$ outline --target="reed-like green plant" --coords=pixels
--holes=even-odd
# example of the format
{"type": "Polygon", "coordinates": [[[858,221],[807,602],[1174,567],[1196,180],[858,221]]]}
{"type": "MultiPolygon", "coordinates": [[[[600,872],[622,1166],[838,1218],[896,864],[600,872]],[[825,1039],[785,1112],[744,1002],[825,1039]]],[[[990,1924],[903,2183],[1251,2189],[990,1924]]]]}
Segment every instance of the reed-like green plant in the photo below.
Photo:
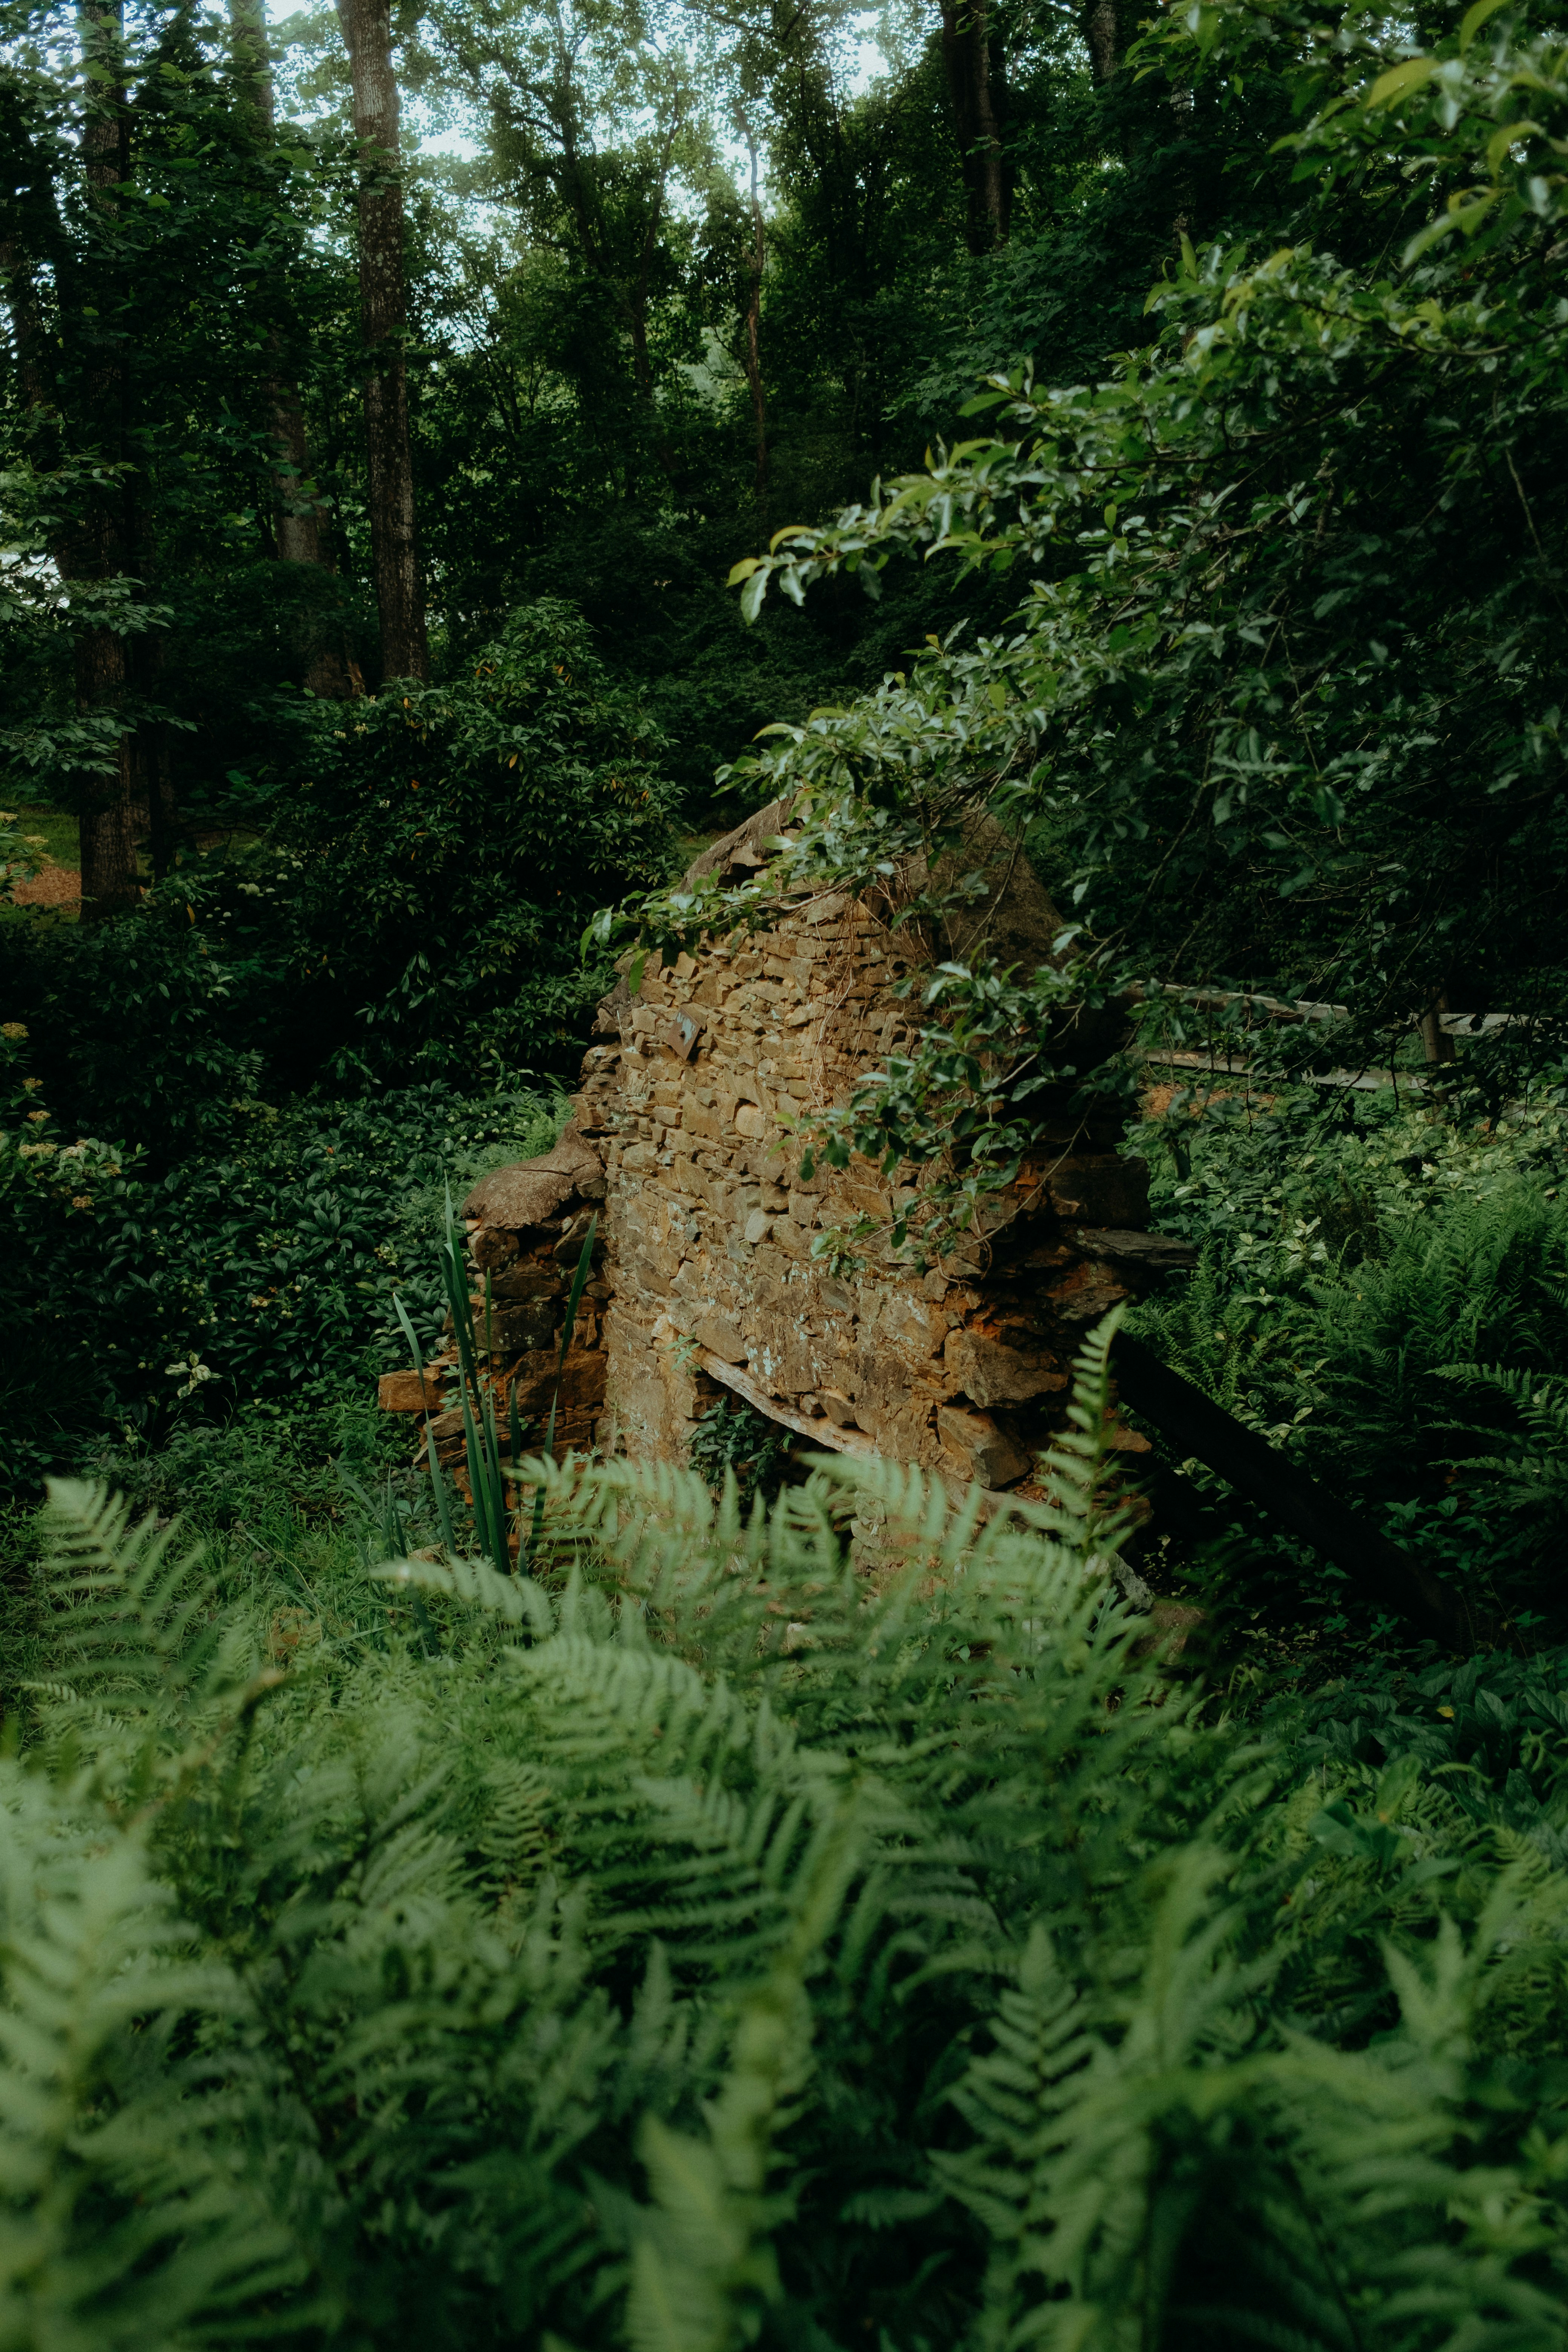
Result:
{"type": "MultiPolygon", "coordinates": [[[[469,1286],[470,1270],[458,1235],[448,1187],[444,1234],[437,1246],[437,1265],[458,1350],[458,1393],[475,1539],[479,1554],[504,1573],[515,1549],[519,1568],[524,1568],[542,1526],[543,1490],[535,1489],[531,1528],[525,1532],[521,1501],[514,1504],[509,1488],[523,1479],[524,1431],[517,1407],[515,1381],[509,1385],[507,1410],[508,1445],[503,1449],[492,1384],[480,1379],[480,1360],[494,1333],[489,1275],[485,1274],[483,1350],[475,1326],[469,1286]]],[[[561,1386],[584,1291],[590,1277],[597,1223],[596,1212],[590,1216],[566,1302],[553,1393],[542,1446],[544,1454],[552,1454],[561,1386]]],[[[458,1545],[451,1497],[427,1419],[426,1452],[441,1535],[448,1558],[456,1556],[458,1545]]],[[[396,1313],[412,1351],[415,1371],[423,1378],[423,1359],[412,1324],[400,1298],[395,1300],[396,1313]]]]}

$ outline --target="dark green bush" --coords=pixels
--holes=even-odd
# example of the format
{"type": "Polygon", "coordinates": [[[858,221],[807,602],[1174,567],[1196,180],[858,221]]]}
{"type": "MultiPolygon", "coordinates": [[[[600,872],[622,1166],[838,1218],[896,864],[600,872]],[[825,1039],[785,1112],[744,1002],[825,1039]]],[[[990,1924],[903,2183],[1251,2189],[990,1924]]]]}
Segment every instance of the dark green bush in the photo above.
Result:
{"type": "Polygon", "coordinates": [[[62,1126],[114,1139],[165,1167],[186,1152],[224,1149],[235,1131],[234,1105],[262,1091],[265,1058],[256,1038],[278,1003],[283,974],[266,980],[236,965],[206,919],[212,898],[205,866],[192,886],[177,877],[128,918],[107,924],[37,925],[16,923],[0,928],[0,1013],[28,1032],[30,1066],[47,1076],[50,1104],[62,1126]]]}
{"type": "Polygon", "coordinates": [[[669,873],[674,788],[660,771],[663,740],[634,695],[612,683],[574,607],[547,600],[515,612],[504,635],[451,682],[333,711],[314,775],[278,812],[278,837],[303,861],[295,889],[295,923],[308,977],[320,973],[346,1016],[337,1070],[382,1082],[413,1074],[472,1076],[502,1066],[569,1066],[589,1009],[610,983],[608,967],[579,962],[580,938],[595,909],[669,873]]]}
{"type": "MultiPolygon", "coordinates": [[[[1561,1593],[1563,1517],[1552,1479],[1528,1464],[1553,1441],[1531,1422],[1533,1396],[1553,1392],[1568,1365],[1568,1205],[1560,1193],[1568,1124],[1553,1101],[1500,1123],[1448,1123],[1384,1099],[1359,1109],[1287,1091],[1265,1102],[1219,1097],[1197,1119],[1179,1113],[1135,1131],[1133,1142],[1152,1157],[1156,1222],[1202,1247],[1198,1272],[1139,1310],[1136,1326],[1174,1368],[1361,1504],[1392,1536],[1505,1617],[1568,1633],[1561,1593]],[[1501,1381],[1473,1377],[1473,1366],[1497,1368],[1501,1381]]],[[[1343,1625],[1345,1580],[1314,1568],[1306,1574],[1310,1606],[1343,1625]]],[[[1231,1514],[1251,1547],[1270,1542],[1246,1509],[1231,1514]]],[[[1199,1474],[1215,1500],[1224,1490],[1199,1474]]]]}
{"type": "Polygon", "coordinates": [[[281,1113],[253,1102],[234,1112],[228,1149],[162,1168],[116,1144],[78,1138],[51,1117],[43,1081],[24,1075],[30,1039],[0,1037],[10,1069],[11,1116],[0,1139],[0,1302],[16,1342],[0,1376],[10,1438],[4,1476],[25,1492],[104,1425],[142,1445],[162,1444],[176,1425],[226,1417],[240,1407],[293,1408],[308,1398],[328,1412],[343,1391],[405,1360],[391,1297],[398,1289],[418,1328],[432,1337],[443,1312],[429,1240],[449,1184],[457,1199],[486,1167],[547,1150],[564,1117],[561,1098],[517,1086],[486,1097],[464,1095],[438,1081],[386,1091],[372,1102],[308,1097],[281,1113]]]}

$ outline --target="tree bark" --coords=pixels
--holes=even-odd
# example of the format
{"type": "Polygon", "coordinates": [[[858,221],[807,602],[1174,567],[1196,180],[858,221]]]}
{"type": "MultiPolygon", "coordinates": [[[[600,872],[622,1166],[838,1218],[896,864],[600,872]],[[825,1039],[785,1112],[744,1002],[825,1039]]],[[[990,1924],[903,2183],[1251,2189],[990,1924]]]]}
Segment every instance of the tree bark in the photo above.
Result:
{"type": "Polygon", "coordinates": [[[406,302],[403,247],[404,212],[400,176],[399,101],[392,58],[389,0],[338,0],[338,15],[350,62],[354,128],[360,156],[358,214],[362,332],[367,369],[364,397],[373,562],[381,629],[384,677],[426,680],[430,672],[423,583],[417,546],[408,415],[405,353],[406,302]]]}
{"type": "Polygon", "coordinates": [[[1089,53],[1092,79],[1097,88],[1103,88],[1115,77],[1120,62],[1120,29],[1117,0],[1089,0],[1083,21],[1083,28],[1089,53]]]}
{"type": "MultiPolygon", "coordinates": [[[[106,70],[107,79],[89,81],[89,100],[80,141],[89,215],[100,253],[89,267],[96,284],[95,317],[79,323],[84,351],[83,414],[98,428],[102,457],[111,467],[121,467],[125,454],[127,393],[125,352],[112,245],[118,232],[114,195],[129,173],[128,120],[122,66],[123,0],[89,0],[79,17],[83,60],[106,70]]],[[[110,773],[90,780],[79,814],[82,919],[99,920],[130,909],[141,898],[135,848],[134,785],[131,743],[122,730],[110,773]]],[[[65,577],[103,584],[129,572],[131,492],[117,474],[95,493],[66,553],[65,577]]],[[[85,629],[76,639],[74,659],[77,705],[83,712],[123,708],[132,681],[127,639],[110,628],[85,629]]]]}
{"type": "MultiPolygon", "coordinates": [[[[329,511],[312,478],[304,411],[280,335],[273,329],[266,342],[272,369],[265,391],[275,453],[271,464],[275,543],[279,560],[336,572],[329,538],[329,511]]],[[[228,0],[237,85],[253,110],[258,145],[271,147],[275,135],[275,88],[262,0],[228,0]]],[[[350,693],[350,681],[341,648],[313,634],[305,661],[304,685],[318,697],[341,699],[350,693]]]]}
{"type": "Polygon", "coordinates": [[[1003,138],[1008,110],[1004,57],[991,21],[989,0],[942,0],[941,47],[959,146],[966,204],[965,237],[972,254],[979,255],[1005,245],[1009,238],[1013,181],[1003,138]]]}
{"type": "Polygon", "coordinates": [[[1441,1016],[1450,1011],[1447,992],[1438,992],[1421,1016],[1419,1023],[1426,1061],[1429,1064],[1450,1063],[1457,1060],[1457,1046],[1453,1035],[1441,1026],[1441,1016]]]}
{"type": "Polygon", "coordinates": [[[745,113],[737,106],[737,121],[748,152],[750,166],[750,204],[752,237],[752,248],[746,258],[747,300],[745,318],[744,363],[753,415],[755,440],[755,489],[760,513],[765,526],[768,489],[768,456],[765,395],[760,363],[760,298],[766,257],[763,221],[760,205],[758,151],[745,113]]]}

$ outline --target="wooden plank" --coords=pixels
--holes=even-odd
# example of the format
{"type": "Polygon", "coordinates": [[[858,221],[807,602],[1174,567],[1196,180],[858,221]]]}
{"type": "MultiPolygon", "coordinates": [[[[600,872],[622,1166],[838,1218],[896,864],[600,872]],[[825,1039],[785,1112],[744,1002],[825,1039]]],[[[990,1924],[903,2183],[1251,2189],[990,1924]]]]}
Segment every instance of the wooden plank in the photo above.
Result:
{"type": "Polygon", "coordinates": [[[1200,1459],[1294,1536],[1335,1563],[1372,1596],[1447,1646],[1473,1651],[1491,1635],[1459,1589],[1445,1585],[1418,1560],[1404,1553],[1334,1493],[1165,1364],[1144,1344],[1120,1329],[1113,1343],[1112,1362],[1120,1397],[1155,1426],[1177,1453],[1200,1459]]]}
{"type": "Polygon", "coordinates": [[[702,1370],[762,1413],[826,1448],[868,1459],[880,1459],[875,1442],[862,1432],[843,1430],[826,1419],[811,1420],[773,1398],[745,1372],[700,1347],[696,1353],[702,1370]]]}
{"type": "Polygon", "coordinates": [[[1414,1073],[1376,1068],[1355,1072],[1342,1068],[1325,1073],[1302,1072],[1285,1076],[1277,1072],[1259,1071],[1254,1064],[1204,1054],[1173,1051],[1145,1054],[1140,1057],[1149,1066],[1199,1071],[1214,1076],[1256,1079],[1263,1086],[1295,1083],[1375,1091],[1391,1085],[1416,1093],[1425,1092],[1427,1082],[1414,1073]]]}

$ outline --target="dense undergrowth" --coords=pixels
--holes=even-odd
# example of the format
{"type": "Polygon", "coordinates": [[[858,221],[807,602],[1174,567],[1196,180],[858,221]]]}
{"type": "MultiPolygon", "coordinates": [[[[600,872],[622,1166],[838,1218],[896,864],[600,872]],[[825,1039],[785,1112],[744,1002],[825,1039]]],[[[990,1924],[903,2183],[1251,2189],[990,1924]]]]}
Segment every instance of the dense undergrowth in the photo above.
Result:
{"type": "MultiPolygon", "coordinates": [[[[1495,1120],[1399,1104],[1391,1092],[1325,1101],[1318,1090],[1184,1092],[1133,1130],[1129,1142],[1150,1160],[1154,1222],[1201,1250],[1198,1271],[1139,1309],[1133,1323],[1167,1362],[1363,1507],[1384,1529],[1531,1641],[1563,1636],[1562,1574],[1568,1535],[1568,1122],[1559,1088],[1549,1084],[1495,1120]]],[[[1345,1577],[1294,1549],[1197,1465],[1185,1473],[1222,1509],[1228,1557],[1207,1562],[1212,1596],[1290,1617],[1325,1637],[1368,1630],[1345,1577]]]]}
{"type": "Polygon", "coordinates": [[[1104,1570],[1123,1533],[1100,1478],[1106,1334],[1079,1368],[1076,1430],[1056,1458],[1056,1510],[984,1528],[903,1470],[827,1471],[746,1521],[692,1475],[613,1465],[549,1477],[550,1559],[536,1580],[384,1556],[374,1523],[235,1528],[194,1555],[87,1487],[58,1487],[8,1649],[29,1666],[0,1778],[0,1956],[7,1993],[0,2046],[0,2343],[20,2345],[563,2344],[712,2352],[734,2344],[1146,2347],[1194,2341],[1394,2347],[1557,2346],[1564,2323],[1564,1661],[1485,1664],[1387,1706],[1372,1692],[1228,1720],[1160,1660],[1104,1570]],[[849,1504],[881,1545],[870,1581],[841,1537],[849,1504]]]}
{"type": "Polygon", "coordinates": [[[318,1092],[274,1107],[257,1100],[226,1105],[226,1143],[160,1163],[148,1150],[58,1130],[45,1082],[29,1075],[26,1034],[0,1037],[15,1122],[0,1139],[0,1305],[31,1344],[0,1370],[0,1405],[8,1422],[5,1482],[13,1495],[36,1496],[40,1476],[108,1439],[144,1449],[162,1447],[184,1426],[315,1412],[331,1423],[351,1389],[402,1359],[403,1345],[392,1303],[395,1290],[421,1331],[433,1332],[444,1311],[428,1244],[449,1187],[460,1196],[488,1168],[549,1149],[565,1115],[562,1098],[535,1083],[468,1095],[437,1080],[342,1101],[318,1092]]]}

